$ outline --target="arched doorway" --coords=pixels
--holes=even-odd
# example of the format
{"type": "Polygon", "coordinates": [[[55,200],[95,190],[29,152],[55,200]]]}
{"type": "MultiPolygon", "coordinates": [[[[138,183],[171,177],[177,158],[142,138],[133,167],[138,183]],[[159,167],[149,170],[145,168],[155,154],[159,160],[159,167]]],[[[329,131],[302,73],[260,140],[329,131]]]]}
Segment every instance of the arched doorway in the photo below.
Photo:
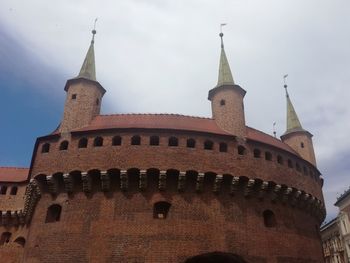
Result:
{"type": "Polygon", "coordinates": [[[188,259],[183,263],[248,263],[241,257],[237,255],[231,253],[217,252],[210,252],[212,253],[207,253],[195,256],[188,259]]]}

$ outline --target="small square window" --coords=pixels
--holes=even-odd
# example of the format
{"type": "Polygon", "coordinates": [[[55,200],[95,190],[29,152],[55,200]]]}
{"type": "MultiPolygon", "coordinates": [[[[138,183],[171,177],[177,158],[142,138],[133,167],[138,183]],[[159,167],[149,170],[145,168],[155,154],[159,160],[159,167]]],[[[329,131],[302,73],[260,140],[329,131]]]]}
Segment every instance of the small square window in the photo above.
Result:
{"type": "Polygon", "coordinates": [[[77,98],[77,94],[72,94],[72,97],[70,97],[74,100],[77,98]]]}

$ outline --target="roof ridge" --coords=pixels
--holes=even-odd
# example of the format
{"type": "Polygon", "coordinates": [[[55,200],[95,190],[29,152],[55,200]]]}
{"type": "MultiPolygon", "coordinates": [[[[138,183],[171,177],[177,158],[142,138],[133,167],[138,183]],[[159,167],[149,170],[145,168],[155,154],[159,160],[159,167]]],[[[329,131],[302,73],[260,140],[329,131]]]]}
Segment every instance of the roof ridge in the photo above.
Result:
{"type": "Polygon", "coordinates": [[[246,126],[247,128],[252,129],[259,132],[271,137],[271,138],[277,140],[275,141],[283,142],[281,140],[276,137],[273,136],[263,131],[259,130],[255,128],[249,127],[251,126],[246,126]]]}
{"type": "Polygon", "coordinates": [[[213,120],[213,118],[200,116],[187,115],[174,113],[117,113],[113,114],[101,114],[96,116],[96,117],[101,116],[122,116],[139,115],[145,115],[162,116],[160,115],[167,116],[177,116],[191,118],[195,118],[204,119],[213,120]]]}

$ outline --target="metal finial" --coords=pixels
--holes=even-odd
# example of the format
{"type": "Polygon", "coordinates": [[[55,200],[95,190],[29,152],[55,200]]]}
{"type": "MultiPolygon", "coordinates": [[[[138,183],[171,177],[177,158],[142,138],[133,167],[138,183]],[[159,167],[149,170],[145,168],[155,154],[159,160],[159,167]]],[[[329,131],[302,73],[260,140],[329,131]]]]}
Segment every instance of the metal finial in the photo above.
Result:
{"type": "Polygon", "coordinates": [[[273,132],[275,139],[276,137],[276,129],[275,131],[276,122],[273,122],[273,132]]]}
{"type": "Polygon", "coordinates": [[[97,34],[96,27],[96,23],[98,19],[96,17],[94,21],[94,26],[92,32],[93,37],[92,35],[92,41],[90,42],[94,43],[94,39],[96,32],[97,34]]]}
{"type": "Polygon", "coordinates": [[[286,83],[286,79],[288,76],[288,74],[287,74],[283,76],[284,83],[284,87],[286,92],[286,95],[289,96],[287,88],[288,87],[286,83]]]}
{"type": "Polygon", "coordinates": [[[220,26],[220,34],[219,35],[221,39],[221,45],[222,49],[224,46],[223,41],[223,37],[224,35],[222,31],[222,27],[228,25],[225,23],[221,23],[220,26]]]}

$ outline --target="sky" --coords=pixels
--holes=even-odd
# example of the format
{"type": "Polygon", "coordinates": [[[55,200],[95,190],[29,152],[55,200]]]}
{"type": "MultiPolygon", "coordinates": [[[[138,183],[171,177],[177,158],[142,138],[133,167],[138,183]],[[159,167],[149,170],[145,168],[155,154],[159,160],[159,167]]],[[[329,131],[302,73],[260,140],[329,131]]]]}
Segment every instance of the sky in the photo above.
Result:
{"type": "Polygon", "coordinates": [[[244,101],[247,125],[271,134],[274,121],[278,136],[284,133],[286,126],[286,104],[283,86],[283,75],[288,74],[287,82],[290,96],[303,127],[312,133],[318,166],[325,181],[323,188],[329,220],[337,214],[337,208],[333,206],[336,198],[350,187],[350,143],[348,132],[350,125],[350,92],[347,87],[350,82],[350,15],[350,1],[346,0],[215,0],[122,0],[118,1],[74,0],[47,1],[43,0],[0,0],[0,104],[0,166],[29,166],[36,137],[48,134],[57,127],[62,116],[65,94],[63,90],[66,80],[77,76],[89,45],[94,19],[98,17],[95,50],[97,79],[107,91],[103,100],[102,113],[173,113],[210,117],[211,110],[207,95],[208,91],[216,85],[220,50],[219,23],[228,23],[223,29],[226,52],[235,82],[247,91],[244,101]]]}

